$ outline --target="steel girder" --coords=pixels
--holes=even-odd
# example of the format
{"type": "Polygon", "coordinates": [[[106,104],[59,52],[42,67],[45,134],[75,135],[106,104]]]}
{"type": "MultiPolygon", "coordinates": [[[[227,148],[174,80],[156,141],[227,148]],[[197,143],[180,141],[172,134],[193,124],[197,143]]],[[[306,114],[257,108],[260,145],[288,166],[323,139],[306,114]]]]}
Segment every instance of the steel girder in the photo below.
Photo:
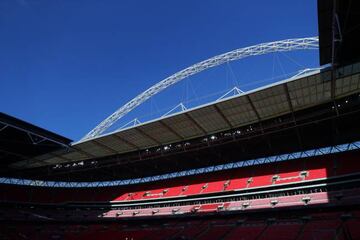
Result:
{"type": "Polygon", "coordinates": [[[262,55],[275,52],[283,52],[304,49],[318,49],[318,45],[319,41],[318,37],[310,37],[306,38],[287,39],[279,41],[264,43],[238,49],[222,54],[213,57],[195,64],[176,73],[164,79],[140,94],[124,105],[104,120],[97,126],[82,138],[80,142],[94,138],[100,135],[121,118],[138,106],[147,100],[165,89],[190,76],[201,72],[207,69],[229,62],[252,56],[262,55]]]}
{"type": "Polygon", "coordinates": [[[165,180],[179,177],[190,176],[213,172],[224,170],[242,168],[242,167],[253,166],[291,160],[300,160],[306,158],[351,151],[360,149],[360,141],[327,147],[320,148],[304,151],[289,153],[278,155],[251,159],[244,161],[222,164],[214,166],[205,167],[158,175],[153,176],[122,180],[93,182],[74,182],[52,181],[35,180],[0,177],[0,184],[46,187],[77,188],[83,188],[119,186],[165,180]]]}

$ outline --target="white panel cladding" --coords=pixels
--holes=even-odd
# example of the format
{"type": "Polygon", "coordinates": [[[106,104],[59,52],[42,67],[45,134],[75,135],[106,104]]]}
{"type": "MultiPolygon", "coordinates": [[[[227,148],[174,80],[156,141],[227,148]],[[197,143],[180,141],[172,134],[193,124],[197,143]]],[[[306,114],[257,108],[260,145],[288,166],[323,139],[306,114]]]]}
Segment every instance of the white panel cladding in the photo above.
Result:
{"type": "Polygon", "coordinates": [[[360,74],[354,74],[356,75],[348,76],[336,80],[336,88],[335,95],[341,97],[339,96],[347,95],[350,93],[359,91],[360,87],[360,74]]]}
{"type": "Polygon", "coordinates": [[[248,123],[251,123],[258,120],[256,114],[253,109],[246,96],[240,96],[240,97],[219,103],[217,105],[224,115],[230,122],[233,126],[237,126],[248,123]]]}
{"type": "Polygon", "coordinates": [[[112,151],[107,147],[102,147],[102,145],[100,144],[98,144],[93,141],[87,141],[89,142],[84,142],[76,146],[79,148],[83,151],[92,155],[96,157],[98,157],[112,155],[114,154],[114,151],[112,151]]]}
{"type": "Polygon", "coordinates": [[[149,147],[158,145],[158,144],[149,138],[145,136],[138,131],[137,132],[136,128],[131,128],[120,132],[115,135],[118,135],[120,138],[125,139],[129,142],[134,144],[135,145],[140,148],[147,148],[149,147]]]}
{"type": "Polygon", "coordinates": [[[284,86],[280,85],[274,87],[250,94],[249,96],[261,119],[265,119],[276,115],[280,115],[289,112],[290,110],[284,86]]]}
{"type": "MultiPolygon", "coordinates": [[[[99,157],[114,154],[109,148],[120,153],[130,152],[139,149],[143,149],[158,146],[158,142],[162,144],[173,143],[184,140],[177,135],[181,136],[186,140],[216,132],[227,130],[231,128],[224,118],[228,121],[235,127],[243,126],[258,121],[257,117],[248,99],[249,97],[261,118],[267,118],[279,116],[290,111],[284,84],[286,84],[289,92],[289,96],[293,107],[295,111],[323,103],[331,100],[331,73],[327,71],[313,75],[293,80],[289,80],[259,89],[249,93],[223,100],[193,109],[185,112],[179,113],[126,129],[88,141],[73,145],[77,150],[72,149],[68,152],[64,151],[54,152],[56,156],[47,154],[34,158],[33,162],[37,162],[41,164],[69,161],[78,161],[92,158],[92,156],[99,157]],[[92,143],[92,141],[95,141],[101,144],[92,143]],[[160,121],[167,125],[166,128],[160,121]],[[218,110],[213,106],[217,106],[218,110]],[[219,110],[223,115],[219,114],[219,110]]],[[[356,67],[341,69],[341,73],[335,83],[335,96],[340,97],[359,92],[360,88],[360,73],[353,74],[355,68],[360,72],[360,65],[356,67]]],[[[19,166],[24,163],[18,163],[19,166]]]]}
{"type": "Polygon", "coordinates": [[[110,135],[96,139],[97,143],[98,141],[99,143],[109,147],[114,150],[121,153],[122,152],[136,150],[136,148],[130,146],[124,142],[112,135],[110,135]]]}
{"type": "Polygon", "coordinates": [[[308,107],[328,101],[331,99],[331,80],[328,80],[324,75],[320,74],[316,74],[316,75],[300,79],[296,81],[291,82],[287,83],[290,97],[294,110],[302,109],[308,107]]]}
{"type": "Polygon", "coordinates": [[[190,138],[198,136],[203,135],[203,133],[189,117],[184,114],[180,114],[182,115],[176,115],[169,118],[166,118],[162,120],[163,122],[169,126],[180,135],[185,138],[190,138]]]}
{"type": "Polygon", "coordinates": [[[139,129],[148,135],[155,139],[159,142],[163,144],[171,142],[177,142],[183,140],[179,138],[170,130],[171,129],[165,127],[164,125],[159,122],[153,122],[153,123],[140,126],[139,125],[139,129]]]}
{"type": "Polygon", "coordinates": [[[193,119],[197,120],[196,121],[206,132],[210,133],[222,130],[223,129],[229,128],[228,124],[226,122],[216,110],[213,105],[211,105],[206,107],[197,109],[196,111],[193,111],[189,113],[193,119]]]}

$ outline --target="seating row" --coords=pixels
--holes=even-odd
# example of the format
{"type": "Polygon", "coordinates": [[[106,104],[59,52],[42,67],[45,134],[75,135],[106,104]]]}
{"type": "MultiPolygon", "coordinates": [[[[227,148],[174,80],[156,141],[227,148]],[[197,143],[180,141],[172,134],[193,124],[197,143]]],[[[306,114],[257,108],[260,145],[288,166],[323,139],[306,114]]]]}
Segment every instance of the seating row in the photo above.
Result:
{"type": "Polygon", "coordinates": [[[279,217],[275,214],[273,218],[268,218],[261,220],[248,219],[239,217],[224,219],[218,218],[210,220],[206,219],[200,220],[187,220],[175,219],[169,220],[165,223],[152,222],[139,224],[129,224],[120,222],[114,223],[94,224],[44,224],[41,226],[36,226],[32,224],[0,224],[0,239],[11,239],[15,240],[22,239],[41,239],[87,240],[104,239],[113,240],[117,239],[136,240],[144,240],[151,239],[158,240],[195,239],[199,240],[206,239],[213,240],[217,239],[230,240],[238,240],[236,239],[249,240],[257,239],[264,240],[293,240],[298,239],[302,240],[313,239],[360,239],[360,231],[359,227],[360,223],[359,212],[352,211],[350,212],[324,212],[319,215],[314,213],[301,217],[292,216],[287,218],[279,217]]]}
{"type": "Polygon", "coordinates": [[[95,202],[100,201],[109,202],[142,200],[188,196],[228,191],[236,191],[246,189],[252,189],[275,185],[279,185],[295,183],[340,176],[349,174],[360,173],[360,160],[357,153],[349,152],[339,154],[322,156],[304,159],[285,161],[270,164],[247,167],[204,174],[178,178],[143,184],[113,187],[89,188],[72,189],[64,188],[53,188],[31,187],[12,185],[0,185],[0,201],[11,201],[45,203],[58,203],[71,201],[88,202],[95,202]]]}
{"type": "Polygon", "coordinates": [[[156,206],[143,208],[140,207],[108,210],[104,209],[89,208],[85,209],[78,208],[74,210],[74,208],[42,208],[40,207],[16,209],[10,208],[0,211],[0,220],[20,220],[24,219],[31,220],[46,220],[51,219],[56,220],[75,220],[88,221],[108,219],[138,218],[139,217],[152,217],[184,215],[192,215],[210,213],[238,211],[261,210],[275,208],[277,209],[309,206],[316,205],[339,205],[343,206],[348,205],[360,205],[360,187],[354,189],[342,190],[330,192],[318,192],[314,193],[275,197],[232,201],[226,202],[181,205],[176,205],[176,203],[172,206],[160,207],[156,206]]]}

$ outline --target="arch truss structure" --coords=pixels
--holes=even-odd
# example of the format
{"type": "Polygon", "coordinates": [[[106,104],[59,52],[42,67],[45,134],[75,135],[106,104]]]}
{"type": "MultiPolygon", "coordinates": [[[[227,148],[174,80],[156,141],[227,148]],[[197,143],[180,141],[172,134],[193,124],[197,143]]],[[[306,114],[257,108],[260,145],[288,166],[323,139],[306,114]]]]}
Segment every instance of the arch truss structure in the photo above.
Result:
{"type": "Polygon", "coordinates": [[[92,139],[99,136],[120,119],[135,108],[156,94],[188,77],[201,72],[207,69],[229,62],[246,58],[252,56],[262,55],[275,52],[284,52],[296,50],[311,49],[318,49],[319,41],[318,37],[310,37],[306,38],[297,38],[259,44],[243,48],[238,49],[222,54],[213,57],[195,64],[176,73],[162,80],[143,92],[121,107],[103,121],[80,140],[80,142],[92,139]]]}

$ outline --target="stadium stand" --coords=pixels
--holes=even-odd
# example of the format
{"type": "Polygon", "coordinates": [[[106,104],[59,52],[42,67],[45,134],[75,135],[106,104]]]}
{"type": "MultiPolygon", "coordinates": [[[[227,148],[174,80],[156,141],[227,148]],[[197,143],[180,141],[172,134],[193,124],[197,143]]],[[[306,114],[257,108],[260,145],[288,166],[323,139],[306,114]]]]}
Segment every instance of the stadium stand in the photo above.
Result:
{"type": "Polygon", "coordinates": [[[265,187],[276,186],[286,186],[299,183],[315,184],[318,180],[331,179],[360,173],[360,161],[357,160],[358,152],[354,151],[334,155],[295,160],[285,161],[279,162],[275,164],[267,164],[263,169],[256,166],[216,172],[195,176],[143,184],[135,186],[103,187],[100,192],[98,188],[69,189],[65,188],[23,187],[15,187],[3,185],[0,186],[3,190],[0,196],[1,201],[13,201],[22,202],[45,203],[80,202],[85,201],[98,202],[107,202],[136,201],[150,199],[161,199],[182,197],[207,195],[217,193],[225,193],[237,191],[260,189],[265,187]],[[21,194],[26,191],[28,194],[21,194]]]}
{"type": "Polygon", "coordinates": [[[346,41],[334,41],[333,14],[337,12],[341,24],[352,33],[356,33],[359,19],[356,14],[360,8],[357,2],[319,0],[320,63],[332,65],[319,72],[288,81],[225,101],[208,105],[198,108],[196,113],[189,111],[104,136],[78,143],[70,144],[70,140],[5,114],[0,114],[0,211],[0,240],[27,239],[68,239],[185,240],[189,239],[256,240],[360,239],[360,133],[359,129],[360,113],[360,69],[358,47],[350,51],[360,35],[345,33],[346,41]],[[231,115],[236,106],[250,111],[245,114],[247,124],[230,122],[240,117],[231,115]],[[209,119],[225,126],[221,131],[211,130],[209,119]],[[183,138],[175,132],[180,130],[184,133],[196,132],[196,137],[183,138]],[[286,105],[290,112],[283,115],[271,114],[286,105]],[[262,100],[278,102],[270,109],[263,108],[262,100]],[[180,142],[167,143],[165,134],[174,135],[180,142]],[[205,114],[212,113],[200,124],[202,116],[201,111],[205,114]],[[15,139],[17,144],[8,140],[15,139]],[[121,149],[113,152],[112,148],[121,149]]]}
{"type": "Polygon", "coordinates": [[[154,222],[136,226],[131,223],[121,223],[93,224],[85,225],[81,224],[75,225],[60,225],[50,224],[41,228],[30,225],[19,224],[15,226],[4,226],[0,236],[8,236],[12,239],[22,239],[28,237],[31,239],[62,239],[97,239],[101,238],[112,239],[224,239],[228,240],[243,239],[268,239],[273,240],[284,239],[359,239],[360,233],[357,227],[359,223],[359,212],[355,211],[345,212],[334,212],[316,213],[300,215],[295,215],[285,218],[278,219],[277,216],[263,219],[255,218],[235,218],[231,217],[224,220],[216,218],[210,219],[201,219],[190,221],[178,219],[168,220],[165,222],[154,222]]]}

